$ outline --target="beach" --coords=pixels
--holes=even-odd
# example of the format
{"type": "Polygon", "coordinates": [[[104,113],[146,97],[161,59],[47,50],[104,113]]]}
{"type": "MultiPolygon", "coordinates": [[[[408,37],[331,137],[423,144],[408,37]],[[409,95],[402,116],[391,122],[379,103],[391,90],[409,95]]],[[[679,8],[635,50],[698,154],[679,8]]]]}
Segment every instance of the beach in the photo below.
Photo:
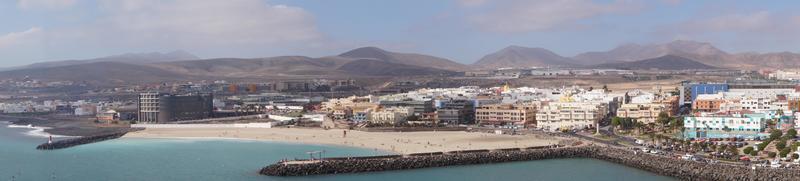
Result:
{"type": "Polygon", "coordinates": [[[304,144],[318,144],[348,146],[366,148],[403,154],[415,153],[463,150],[511,148],[541,146],[556,144],[563,138],[538,135],[501,135],[485,133],[457,131],[404,132],[368,132],[348,130],[338,129],[325,130],[321,129],[295,128],[148,128],[143,131],[131,132],[124,136],[128,138],[219,138],[252,140],[271,141],[304,144]]]}

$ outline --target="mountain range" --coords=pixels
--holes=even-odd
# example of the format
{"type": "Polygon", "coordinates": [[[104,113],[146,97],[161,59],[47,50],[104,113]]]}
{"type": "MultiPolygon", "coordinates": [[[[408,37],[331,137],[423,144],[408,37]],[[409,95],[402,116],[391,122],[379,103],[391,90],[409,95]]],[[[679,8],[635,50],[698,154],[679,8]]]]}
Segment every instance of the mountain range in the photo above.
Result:
{"type": "Polygon", "coordinates": [[[601,64],[588,66],[588,68],[606,68],[611,69],[634,70],[651,70],[655,69],[660,70],[678,70],[701,69],[718,69],[718,68],[695,61],[684,57],[673,55],[666,55],[660,57],[642,60],[628,62],[610,63],[601,64]]]}
{"type": "Polygon", "coordinates": [[[201,59],[185,51],[177,51],[165,53],[141,53],[127,54],[84,60],[72,60],[38,63],[20,67],[16,67],[0,72],[0,77],[20,77],[29,76],[33,78],[51,80],[96,81],[114,82],[175,80],[195,78],[259,78],[304,76],[321,77],[386,76],[428,76],[449,75],[464,71],[504,68],[550,67],[583,68],[656,69],[667,70],[692,68],[697,69],[710,69],[719,68],[752,70],[764,68],[800,68],[800,54],[788,52],[770,53],[729,53],[721,50],[708,43],[679,40],[661,44],[651,44],[647,45],[631,44],[622,45],[608,51],[582,53],[572,57],[565,57],[543,48],[534,48],[519,46],[510,46],[485,56],[472,64],[463,64],[440,57],[422,54],[393,52],[374,47],[362,47],[336,55],[320,57],[292,56],[283,56],[263,58],[229,58],[201,59]]]}
{"type": "Polygon", "coordinates": [[[505,67],[546,66],[555,67],[569,67],[569,65],[578,65],[582,67],[614,63],[623,63],[656,58],[671,55],[686,58],[710,66],[722,68],[750,70],[765,68],[800,68],[800,54],[788,52],[768,53],[729,53],[719,49],[708,43],[683,40],[678,40],[667,43],[643,45],[635,44],[626,44],[607,51],[582,53],[572,57],[564,57],[541,48],[519,48],[514,46],[506,48],[483,58],[473,64],[476,68],[491,69],[505,67]],[[509,57],[514,57],[521,54],[536,58],[524,58],[513,61],[508,61],[509,57]]]}
{"type": "Polygon", "coordinates": [[[264,58],[226,58],[191,60],[131,58],[131,55],[170,55],[171,53],[163,54],[153,53],[120,55],[88,60],[80,60],[60,61],[34,64],[10,70],[0,72],[0,77],[20,78],[25,77],[47,80],[58,80],[85,81],[103,83],[141,82],[192,79],[294,77],[299,76],[322,77],[384,76],[414,76],[437,75],[452,75],[459,71],[469,70],[469,66],[460,64],[443,58],[418,54],[392,52],[373,47],[365,47],[352,50],[338,55],[315,58],[303,56],[284,56],[264,58]]]}

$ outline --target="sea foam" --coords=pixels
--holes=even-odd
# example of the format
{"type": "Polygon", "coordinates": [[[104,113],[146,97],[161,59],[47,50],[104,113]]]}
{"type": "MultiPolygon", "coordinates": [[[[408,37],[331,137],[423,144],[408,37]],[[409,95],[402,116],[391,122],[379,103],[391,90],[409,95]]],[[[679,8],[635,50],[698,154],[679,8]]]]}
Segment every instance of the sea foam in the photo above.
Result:
{"type": "Polygon", "coordinates": [[[7,126],[9,128],[19,128],[32,129],[32,130],[25,132],[25,135],[36,137],[44,137],[46,138],[51,136],[55,138],[56,137],[71,137],[73,136],[56,135],[50,134],[44,131],[46,129],[51,129],[48,127],[39,127],[31,125],[16,125],[12,124],[7,126]]]}

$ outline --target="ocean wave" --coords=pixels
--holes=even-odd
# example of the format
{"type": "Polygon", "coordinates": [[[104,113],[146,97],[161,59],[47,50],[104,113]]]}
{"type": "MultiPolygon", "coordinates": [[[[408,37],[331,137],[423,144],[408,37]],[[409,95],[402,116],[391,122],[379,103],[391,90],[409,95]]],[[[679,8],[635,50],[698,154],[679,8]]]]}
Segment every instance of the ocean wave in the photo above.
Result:
{"type": "Polygon", "coordinates": [[[16,125],[12,124],[7,126],[9,128],[18,128],[33,129],[24,133],[24,134],[29,136],[38,137],[42,137],[47,138],[51,136],[55,138],[64,137],[71,137],[73,136],[57,135],[51,134],[44,131],[46,129],[50,129],[50,127],[39,127],[31,125],[16,125]]]}

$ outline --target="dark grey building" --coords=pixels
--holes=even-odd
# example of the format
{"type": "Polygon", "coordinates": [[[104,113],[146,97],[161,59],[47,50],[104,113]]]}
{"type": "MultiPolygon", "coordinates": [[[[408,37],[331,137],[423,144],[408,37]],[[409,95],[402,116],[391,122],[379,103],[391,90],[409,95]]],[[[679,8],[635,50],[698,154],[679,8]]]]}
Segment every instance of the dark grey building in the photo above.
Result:
{"type": "Polygon", "coordinates": [[[441,107],[436,111],[438,116],[439,122],[445,124],[453,125],[462,124],[471,124],[475,123],[475,100],[449,100],[441,102],[441,107]]]}
{"type": "Polygon", "coordinates": [[[160,93],[142,93],[139,95],[138,112],[138,119],[140,123],[163,123],[179,121],[204,119],[213,117],[213,94],[191,94],[179,95],[160,93]]]}

